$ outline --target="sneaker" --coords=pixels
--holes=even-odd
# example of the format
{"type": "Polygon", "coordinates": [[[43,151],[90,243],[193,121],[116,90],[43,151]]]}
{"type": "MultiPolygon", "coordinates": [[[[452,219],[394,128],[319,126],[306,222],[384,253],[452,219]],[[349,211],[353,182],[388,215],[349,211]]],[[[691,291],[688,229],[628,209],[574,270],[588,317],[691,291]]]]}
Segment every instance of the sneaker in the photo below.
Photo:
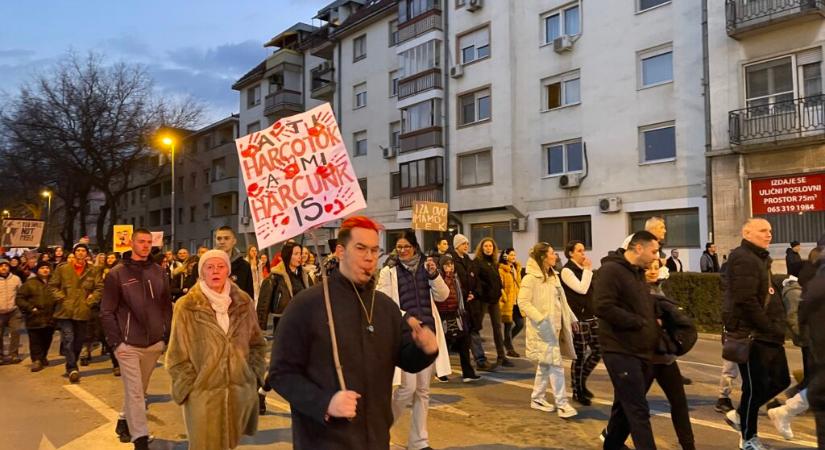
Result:
{"type": "Polygon", "coordinates": [[[266,407],[266,395],[258,393],[259,403],[259,415],[265,415],[267,410],[266,407]]]}
{"type": "Polygon", "coordinates": [[[719,397],[714,408],[715,411],[720,413],[725,414],[734,409],[734,408],[730,399],[726,397],[719,397]]]}
{"type": "Polygon", "coordinates": [[[131,436],[129,431],[128,424],[125,418],[121,418],[117,420],[115,431],[117,435],[120,442],[123,443],[127,443],[131,441],[131,436]]]}
{"type": "Polygon", "coordinates": [[[71,383],[78,383],[80,380],[80,374],[78,370],[71,370],[68,375],[68,377],[71,383]]]}
{"type": "MultiPolygon", "coordinates": [[[[602,443],[604,443],[607,437],[607,432],[606,428],[601,431],[599,438],[602,443]]],[[[619,449],[620,450],[631,450],[630,448],[623,444],[619,449]]]]}
{"type": "Polygon", "coordinates": [[[769,409],[767,414],[776,429],[783,438],[787,440],[792,440],[794,436],[790,423],[790,418],[785,407],[779,407],[777,408],[769,409]]]}
{"type": "Polygon", "coordinates": [[[515,367],[515,364],[507,358],[503,358],[498,361],[498,365],[509,368],[515,367]]]}
{"type": "Polygon", "coordinates": [[[506,356],[515,358],[519,358],[522,356],[514,350],[511,349],[506,351],[506,356]]]}
{"type": "Polygon", "coordinates": [[[584,406],[590,406],[593,402],[583,394],[578,394],[574,393],[572,397],[574,401],[575,401],[584,406]]]}
{"type": "Polygon", "coordinates": [[[476,366],[478,370],[487,371],[493,371],[497,367],[497,363],[489,363],[486,361],[476,362],[476,366]]]}
{"type": "Polygon", "coordinates": [[[737,432],[741,431],[740,418],[738,413],[735,409],[728,411],[725,415],[725,422],[730,426],[737,432]]]}
{"type": "Polygon", "coordinates": [[[119,367],[114,367],[113,370],[113,375],[116,377],[120,377],[121,375],[121,371],[119,367]]]}
{"type": "Polygon", "coordinates": [[[442,376],[440,377],[436,377],[437,380],[442,383],[447,383],[449,380],[447,376],[442,376]]]}
{"type": "Polygon", "coordinates": [[[568,404],[563,405],[559,405],[555,408],[557,413],[560,418],[572,418],[578,414],[577,410],[568,404]]]}
{"type": "Polygon", "coordinates": [[[555,412],[555,406],[544,399],[540,400],[532,400],[530,407],[534,409],[546,412],[555,412]]]}
{"type": "Polygon", "coordinates": [[[133,442],[135,450],[149,450],[149,437],[147,436],[142,436],[138,438],[133,442]]]}
{"type": "Polygon", "coordinates": [[[775,398],[774,398],[765,405],[766,412],[770,410],[771,409],[776,408],[782,406],[782,403],[780,402],[775,398]]]}
{"type": "Polygon", "coordinates": [[[32,363],[32,365],[30,369],[31,372],[39,372],[39,371],[43,370],[43,365],[41,361],[37,360],[32,363]]]}
{"type": "Polygon", "coordinates": [[[474,376],[465,377],[461,380],[465,383],[471,383],[482,379],[482,377],[478,375],[472,375],[474,376]]]}
{"type": "Polygon", "coordinates": [[[746,441],[740,443],[740,450],[771,450],[771,447],[764,443],[762,443],[758,436],[755,436],[750,439],[746,441]]]}

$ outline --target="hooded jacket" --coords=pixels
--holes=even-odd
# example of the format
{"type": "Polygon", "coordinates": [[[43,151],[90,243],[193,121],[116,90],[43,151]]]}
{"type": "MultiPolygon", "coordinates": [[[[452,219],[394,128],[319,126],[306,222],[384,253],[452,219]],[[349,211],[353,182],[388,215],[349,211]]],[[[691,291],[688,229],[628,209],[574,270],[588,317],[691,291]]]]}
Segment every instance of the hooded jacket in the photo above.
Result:
{"type": "Polygon", "coordinates": [[[272,270],[269,276],[263,282],[261,286],[257,307],[257,314],[259,325],[262,330],[266,329],[268,325],[267,320],[270,312],[274,312],[275,316],[281,317],[285,308],[296,294],[302,290],[311,287],[312,283],[307,273],[299,267],[299,275],[304,286],[295,286],[294,282],[295,280],[294,275],[288,274],[284,262],[280,261],[272,270]]]}
{"type": "Polygon", "coordinates": [[[57,268],[50,278],[49,286],[58,303],[54,316],[55,319],[66,319],[80,321],[90,321],[92,307],[100,302],[103,286],[100,270],[86,263],[83,270],[78,277],[73,264],[67,263],[57,268]]]}
{"type": "Polygon", "coordinates": [[[120,343],[124,342],[131,346],[146,348],[160,341],[167,341],[171,328],[172,306],[169,283],[164,270],[150,261],[137,261],[125,258],[120,264],[112,268],[105,280],[100,314],[107,341],[112,348],[116,348],[120,343]]]}
{"type": "Polygon", "coordinates": [[[630,263],[624,256],[624,251],[616,251],[601,260],[601,267],[595,276],[593,302],[595,313],[599,321],[599,339],[603,352],[623,353],[647,360],[651,358],[659,340],[659,328],[656,322],[656,307],[644,278],[644,269],[630,263]]]}

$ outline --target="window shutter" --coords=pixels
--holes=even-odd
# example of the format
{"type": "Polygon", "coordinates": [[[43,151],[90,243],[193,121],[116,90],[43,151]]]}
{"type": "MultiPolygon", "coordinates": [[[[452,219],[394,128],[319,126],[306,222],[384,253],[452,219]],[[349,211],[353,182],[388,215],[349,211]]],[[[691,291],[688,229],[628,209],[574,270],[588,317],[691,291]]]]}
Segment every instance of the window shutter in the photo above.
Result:
{"type": "Polygon", "coordinates": [[[822,51],[821,47],[816,47],[798,53],[796,58],[798,66],[814,63],[820,62],[822,59],[822,51]]]}

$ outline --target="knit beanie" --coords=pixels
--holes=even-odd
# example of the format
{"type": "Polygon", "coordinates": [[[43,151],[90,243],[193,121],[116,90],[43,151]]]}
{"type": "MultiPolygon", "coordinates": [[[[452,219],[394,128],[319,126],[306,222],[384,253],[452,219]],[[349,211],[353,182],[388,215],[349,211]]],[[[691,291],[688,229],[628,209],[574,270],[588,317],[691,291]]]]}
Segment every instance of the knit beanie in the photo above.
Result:
{"type": "Polygon", "coordinates": [[[35,271],[35,272],[39,271],[40,268],[45,266],[50,268],[51,270],[51,266],[49,262],[45,261],[39,261],[36,266],[35,271]]]}
{"type": "Polygon", "coordinates": [[[214,258],[218,258],[223,260],[229,268],[231,275],[231,265],[228,254],[225,251],[213,249],[206,252],[201,256],[198,262],[198,274],[203,274],[203,266],[207,260],[214,258]]]}
{"type": "Polygon", "coordinates": [[[461,234],[456,234],[453,239],[453,248],[457,248],[460,245],[464,243],[468,243],[469,245],[469,240],[465,235],[461,234]]]}

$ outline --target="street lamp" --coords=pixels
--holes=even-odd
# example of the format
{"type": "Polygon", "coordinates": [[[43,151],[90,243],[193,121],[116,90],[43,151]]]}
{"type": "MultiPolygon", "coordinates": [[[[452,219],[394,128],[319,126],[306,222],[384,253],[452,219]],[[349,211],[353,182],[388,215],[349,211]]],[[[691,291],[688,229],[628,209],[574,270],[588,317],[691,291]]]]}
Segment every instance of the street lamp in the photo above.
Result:
{"type": "Polygon", "coordinates": [[[2,217],[5,218],[9,218],[10,216],[10,211],[6,209],[2,210],[2,217]]]}
{"type": "Polygon", "coordinates": [[[47,198],[48,199],[47,208],[47,213],[46,220],[49,221],[50,219],[51,200],[52,196],[52,192],[48,190],[45,190],[41,192],[42,196],[47,198]]]}
{"type": "Polygon", "coordinates": [[[166,135],[161,138],[161,143],[170,148],[171,158],[171,242],[170,247],[174,250],[176,241],[175,236],[176,215],[175,200],[175,140],[172,136],[166,135]]]}

